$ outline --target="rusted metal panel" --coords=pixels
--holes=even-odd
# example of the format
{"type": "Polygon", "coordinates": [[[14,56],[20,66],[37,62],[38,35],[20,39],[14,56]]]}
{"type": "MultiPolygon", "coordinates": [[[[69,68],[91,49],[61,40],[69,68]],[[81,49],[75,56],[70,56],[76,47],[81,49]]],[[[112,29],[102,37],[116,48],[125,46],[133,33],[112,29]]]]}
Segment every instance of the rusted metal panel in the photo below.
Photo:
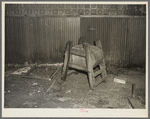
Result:
{"type": "Polygon", "coordinates": [[[75,46],[78,42],[79,37],[80,39],[80,18],[78,17],[26,17],[12,17],[8,16],[10,17],[6,17],[6,59],[10,62],[20,62],[21,60],[25,61],[38,62],[48,62],[52,63],[61,62],[63,61],[63,56],[66,44],[68,40],[69,40],[73,41],[75,46]]]}
{"type": "Polygon", "coordinates": [[[81,37],[83,37],[84,41],[89,42],[87,43],[93,44],[94,39],[100,39],[102,42],[103,49],[106,63],[108,64],[125,67],[132,66],[141,66],[145,65],[145,59],[146,53],[145,55],[146,37],[146,19],[141,17],[135,18],[134,17],[130,18],[131,17],[125,18],[115,18],[117,17],[111,18],[105,17],[101,18],[85,17],[81,18],[81,37]],[[90,31],[88,28],[90,27],[94,27],[96,29],[90,31]]]}

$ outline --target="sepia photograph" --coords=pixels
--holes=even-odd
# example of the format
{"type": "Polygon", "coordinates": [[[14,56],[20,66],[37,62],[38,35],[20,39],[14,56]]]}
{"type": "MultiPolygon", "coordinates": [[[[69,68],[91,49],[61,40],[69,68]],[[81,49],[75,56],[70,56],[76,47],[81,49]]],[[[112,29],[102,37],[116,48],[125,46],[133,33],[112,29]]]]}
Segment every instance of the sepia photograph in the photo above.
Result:
{"type": "MultiPolygon", "coordinates": [[[[148,53],[148,34],[147,30],[148,22],[148,2],[75,2],[35,2],[3,2],[2,7],[2,21],[3,25],[2,44],[3,44],[2,51],[2,63],[3,67],[2,72],[2,115],[5,117],[10,117],[14,115],[19,118],[22,113],[22,117],[29,116],[36,117],[41,113],[37,113],[41,110],[43,111],[43,118],[49,111],[47,110],[53,111],[48,116],[49,117],[58,111],[56,117],[62,116],[80,116],[91,117],[92,113],[97,113],[98,111],[98,116],[105,117],[109,116],[114,117],[116,113],[120,115],[119,111],[122,111],[124,117],[128,117],[127,113],[131,113],[135,116],[135,110],[141,110],[137,114],[146,117],[148,116],[148,53]],[[14,112],[15,110],[18,110],[15,115],[14,112]],[[82,113],[77,115],[76,112],[82,113]],[[35,115],[31,111],[36,112],[35,115]],[[112,114],[109,114],[110,110],[112,114]]],[[[94,118],[96,114],[93,115],[94,118]]]]}

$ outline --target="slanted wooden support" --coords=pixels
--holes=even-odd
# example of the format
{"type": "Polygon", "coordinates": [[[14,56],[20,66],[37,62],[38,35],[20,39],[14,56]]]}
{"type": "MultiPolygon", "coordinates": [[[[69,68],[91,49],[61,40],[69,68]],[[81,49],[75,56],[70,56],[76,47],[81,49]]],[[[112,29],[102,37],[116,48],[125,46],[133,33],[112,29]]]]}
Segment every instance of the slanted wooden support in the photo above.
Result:
{"type": "Polygon", "coordinates": [[[102,70],[99,70],[94,73],[94,77],[95,77],[101,73],[102,73],[102,70]]]}
{"type": "Polygon", "coordinates": [[[91,63],[91,59],[90,55],[89,44],[88,43],[84,43],[85,56],[86,64],[88,71],[89,71],[88,74],[90,86],[90,90],[91,88],[93,91],[94,88],[95,80],[94,76],[93,67],[91,63]]]}
{"type": "Polygon", "coordinates": [[[128,98],[128,100],[131,105],[133,109],[142,109],[143,107],[141,103],[136,99],[132,98],[128,98]]]}
{"type": "MultiPolygon", "coordinates": [[[[105,60],[104,60],[104,55],[102,54],[102,57],[103,57],[103,63],[99,64],[100,70],[102,70],[102,77],[105,77],[107,75],[107,72],[106,72],[105,60]]],[[[95,44],[96,44],[96,46],[98,46],[102,50],[104,49],[102,48],[102,43],[101,43],[101,40],[95,40],[95,44]]],[[[103,52],[102,52],[103,53],[103,52]]]]}
{"type": "Polygon", "coordinates": [[[70,57],[70,50],[72,46],[72,41],[68,41],[66,47],[65,55],[64,64],[62,71],[61,81],[62,80],[64,80],[65,82],[66,78],[68,69],[68,64],[70,57]]]}

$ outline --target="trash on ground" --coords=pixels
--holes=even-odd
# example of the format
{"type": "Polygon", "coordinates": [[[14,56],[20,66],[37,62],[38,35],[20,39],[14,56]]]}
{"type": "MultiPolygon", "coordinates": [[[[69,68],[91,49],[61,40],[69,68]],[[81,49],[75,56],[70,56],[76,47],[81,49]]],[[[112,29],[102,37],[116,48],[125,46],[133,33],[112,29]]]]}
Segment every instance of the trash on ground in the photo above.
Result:
{"type": "Polygon", "coordinates": [[[128,79],[124,76],[118,76],[114,78],[114,82],[125,84],[126,84],[127,80],[128,79]]]}
{"type": "Polygon", "coordinates": [[[37,85],[37,83],[33,83],[32,85],[37,85]]]}
{"type": "Polygon", "coordinates": [[[29,96],[32,96],[32,93],[29,93],[29,96]]]}
{"type": "Polygon", "coordinates": [[[49,81],[51,81],[51,78],[49,78],[49,81]]]}
{"type": "Polygon", "coordinates": [[[28,67],[24,67],[26,68],[21,68],[17,70],[10,74],[22,75],[20,74],[25,73],[26,73],[32,68],[28,67]]]}
{"type": "Polygon", "coordinates": [[[71,90],[69,90],[65,93],[71,93],[71,90]]]}
{"type": "Polygon", "coordinates": [[[10,90],[7,91],[10,92],[10,90]]]}

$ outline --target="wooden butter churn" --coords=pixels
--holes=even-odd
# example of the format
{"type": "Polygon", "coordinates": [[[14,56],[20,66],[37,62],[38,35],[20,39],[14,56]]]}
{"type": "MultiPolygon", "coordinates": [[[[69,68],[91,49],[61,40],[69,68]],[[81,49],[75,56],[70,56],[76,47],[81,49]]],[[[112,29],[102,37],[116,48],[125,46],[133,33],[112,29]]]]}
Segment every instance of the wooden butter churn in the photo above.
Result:
{"type": "Polygon", "coordinates": [[[78,45],[72,46],[72,41],[68,41],[67,45],[66,46],[65,56],[64,61],[64,65],[62,71],[62,75],[61,79],[65,81],[66,79],[68,68],[70,67],[74,69],[81,70],[87,72],[89,81],[90,89],[95,89],[96,86],[101,83],[106,75],[107,75],[105,66],[105,62],[102,48],[101,41],[99,40],[95,40],[95,46],[87,43],[80,44],[78,45]],[[98,66],[99,67],[97,71],[96,72],[92,69],[98,66]],[[94,78],[98,75],[101,75],[98,79],[94,78]]]}

